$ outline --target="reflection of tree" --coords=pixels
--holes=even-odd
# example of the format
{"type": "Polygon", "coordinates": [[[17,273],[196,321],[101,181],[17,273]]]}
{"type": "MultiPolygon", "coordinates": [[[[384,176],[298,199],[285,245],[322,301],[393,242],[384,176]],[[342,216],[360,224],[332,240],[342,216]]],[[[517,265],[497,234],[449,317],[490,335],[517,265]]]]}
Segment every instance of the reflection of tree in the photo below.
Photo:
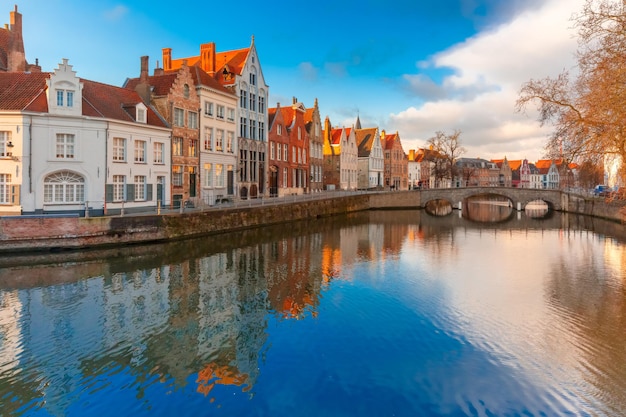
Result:
{"type": "MultiPolygon", "coordinates": [[[[582,233],[574,242],[576,246],[583,246],[586,251],[561,259],[549,272],[549,280],[546,287],[546,293],[553,311],[556,316],[555,321],[560,322],[572,339],[567,345],[574,349],[584,376],[597,389],[597,397],[604,397],[603,403],[613,408],[607,415],[626,415],[626,342],[626,293],[624,284],[626,267],[626,254],[623,247],[619,256],[623,261],[613,270],[606,268],[606,254],[592,252],[591,247],[597,242],[584,242],[582,233]]],[[[560,337],[558,342],[562,347],[563,341],[560,337]]],[[[546,340],[554,338],[551,333],[546,340]]],[[[614,247],[605,250],[618,250],[614,247]]]]}

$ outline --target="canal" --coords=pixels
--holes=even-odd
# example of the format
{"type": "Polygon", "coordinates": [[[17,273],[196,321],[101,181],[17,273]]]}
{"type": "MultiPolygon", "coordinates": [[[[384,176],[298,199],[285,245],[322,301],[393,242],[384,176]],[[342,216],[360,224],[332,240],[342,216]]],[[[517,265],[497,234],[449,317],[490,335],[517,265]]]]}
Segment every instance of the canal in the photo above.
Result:
{"type": "Polygon", "coordinates": [[[424,210],[371,211],[178,242],[93,251],[0,257],[0,415],[5,416],[467,416],[626,416],[626,226],[590,218],[535,211],[518,212],[503,204],[480,207],[463,207],[468,220],[457,209],[444,216],[432,216],[424,210]]]}

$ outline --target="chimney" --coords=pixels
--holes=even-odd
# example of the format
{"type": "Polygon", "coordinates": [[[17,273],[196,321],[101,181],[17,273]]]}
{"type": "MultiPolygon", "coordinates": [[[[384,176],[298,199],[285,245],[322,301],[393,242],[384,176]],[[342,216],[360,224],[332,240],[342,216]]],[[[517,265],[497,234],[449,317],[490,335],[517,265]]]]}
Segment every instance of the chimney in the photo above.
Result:
{"type": "Polygon", "coordinates": [[[172,63],[171,62],[171,56],[172,48],[163,48],[162,51],[163,66],[164,70],[171,70],[172,63]]]}
{"type": "Polygon", "coordinates": [[[148,64],[149,56],[141,56],[141,62],[139,82],[135,88],[135,90],[139,95],[145,104],[149,104],[151,97],[151,89],[149,84],[148,71],[148,64]]]}
{"type": "Polygon", "coordinates": [[[17,5],[16,4],[14,10],[10,14],[10,31],[8,61],[9,72],[21,72],[26,71],[26,63],[22,29],[22,16],[18,11],[17,5]]]}
{"type": "Polygon", "coordinates": [[[156,66],[154,70],[154,74],[155,76],[159,76],[164,74],[164,70],[159,65],[159,61],[157,60],[156,66]]]}
{"type": "Polygon", "coordinates": [[[201,46],[201,68],[210,75],[213,76],[216,70],[216,56],[215,45],[214,41],[209,43],[203,44],[201,46]]]}

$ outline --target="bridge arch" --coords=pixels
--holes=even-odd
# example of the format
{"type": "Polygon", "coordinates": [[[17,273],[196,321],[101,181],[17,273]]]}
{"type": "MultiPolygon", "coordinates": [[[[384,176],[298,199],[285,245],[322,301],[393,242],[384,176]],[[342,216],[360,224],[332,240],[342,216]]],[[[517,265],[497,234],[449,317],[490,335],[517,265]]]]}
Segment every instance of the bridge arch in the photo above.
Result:
{"type": "Polygon", "coordinates": [[[521,188],[499,187],[468,187],[464,188],[453,188],[431,189],[421,190],[421,200],[420,205],[423,209],[429,201],[438,199],[447,201],[451,203],[452,207],[458,208],[458,203],[463,201],[471,197],[483,195],[494,195],[504,197],[511,201],[514,209],[518,209],[523,210],[528,203],[533,201],[540,200],[546,202],[550,211],[557,211],[561,210],[561,198],[562,192],[559,190],[550,190],[521,188]]]}

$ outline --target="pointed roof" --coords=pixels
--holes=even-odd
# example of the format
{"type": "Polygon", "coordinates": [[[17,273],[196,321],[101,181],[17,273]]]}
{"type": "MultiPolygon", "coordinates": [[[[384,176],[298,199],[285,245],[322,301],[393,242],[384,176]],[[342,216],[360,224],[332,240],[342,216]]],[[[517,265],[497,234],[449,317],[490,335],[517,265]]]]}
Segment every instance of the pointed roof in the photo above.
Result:
{"type": "Polygon", "coordinates": [[[357,114],[357,119],[354,127],[356,128],[354,129],[360,129],[362,128],[361,125],[360,119],[358,115],[357,114]]]}
{"type": "Polygon", "coordinates": [[[379,128],[373,127],[375,128],[355,129],[356,140],[358,148],[358,157],[369,157],[379,128]]]}

